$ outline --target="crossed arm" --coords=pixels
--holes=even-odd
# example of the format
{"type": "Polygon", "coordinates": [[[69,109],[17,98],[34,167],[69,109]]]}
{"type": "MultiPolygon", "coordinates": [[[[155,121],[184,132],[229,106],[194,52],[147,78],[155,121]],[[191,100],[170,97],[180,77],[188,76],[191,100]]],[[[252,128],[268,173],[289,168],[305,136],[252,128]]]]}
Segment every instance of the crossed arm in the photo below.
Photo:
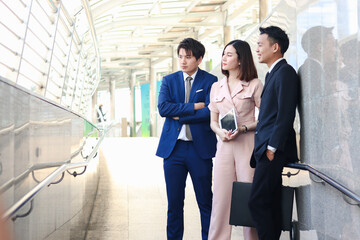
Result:
{"type": "Polygon", "coordinates": [[[178,121],[182,124],[196,123],[197,122],[208,121],[210,114],[209,110],[208,110],[207,106],[209,102],[209,90],[207,90],[207,94],[205,102],[188,103],[174,102],[171,97],[172,92],[166,80],[164,80],[161,87],[158,100],[158,104],[159,114],[163,117],[171,118],[178,121]]]}

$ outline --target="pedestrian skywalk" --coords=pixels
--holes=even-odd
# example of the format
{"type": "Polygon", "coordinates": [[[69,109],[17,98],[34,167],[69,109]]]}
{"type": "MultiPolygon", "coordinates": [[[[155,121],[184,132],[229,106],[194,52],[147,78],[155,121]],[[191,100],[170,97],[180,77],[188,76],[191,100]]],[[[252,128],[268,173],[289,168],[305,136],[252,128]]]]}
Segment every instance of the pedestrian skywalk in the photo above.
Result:
{"type": "MultiPolygon", "coordinates": [[[[95,202],[88,229],[86,240],[166,240],[166,215],[167,207],[166,190],[163,171],[163,160],[155,155],[159,138],[111,138],[107,137],[102,142],[100,154],[100,177],[97,195],[95,202]]],[[[200,217],[190,177],[188,176],[186,191],[185,207],[184,212],[184,240],[201,240],[200,217]]],[[[243,240],[242,231],[242,227],[233,227],[232,236],[232,240],[243,240]]],[[[281,236],[281,240],[285,240],[289,239],[289,232],[283,232],[281,236]]],[[[287,179],[286,184],[291,183],[287,179]]]]}
{"type": "MultiPolygon", "coordinates": [[[[86,240],[111,240],[115,239],[128,240],[166,240],[166,218],[167,204],[165,184],[162,165],[162,159],[155,156],[155,152],[158,144],[158,138],[105,138],[101,146],[100,165],[100,178],[98,192],[90,222],[86,240]]],[[[200,217],[190,177],[188,177],[186,192],[185,207],[184,213],[185,223],[184,240],[194,240],[201,239],[200,221],[200,217]]],[[[241,240],[241,228],[239,227],[233,229],[234,240],[241,240]]]]}

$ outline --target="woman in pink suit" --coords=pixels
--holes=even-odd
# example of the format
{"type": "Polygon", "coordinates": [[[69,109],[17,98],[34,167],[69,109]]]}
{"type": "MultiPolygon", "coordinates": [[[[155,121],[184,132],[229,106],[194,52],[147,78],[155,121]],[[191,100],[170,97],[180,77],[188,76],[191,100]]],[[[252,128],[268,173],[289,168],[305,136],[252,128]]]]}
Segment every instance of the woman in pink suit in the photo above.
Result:
{"type": "MultiPolygon", "coordinates": [[[[239,40],[234,40],[227,44],[224,49],[222,57],[222,72],[225,76],[222,80],[213,84],[210,95],[210,101],[209,108],[211,112],[211,127],[218,137],[217,150],[215,158],[214,171],[213,201],[209,233],[209,240],[226,240],[231,239],[231,226],[229,222],[232,187],[233,181],[252,182],[254,171],[249,164],[254,145],[254,133],[257,123],[255,116],[255,107],[259,107],[263,85],[257,77],[257,71],[255,67],[249,44],[247,42],[239,40]],[[219,119],[226,114],[234,108],[238,129],[235,131],[227,130],[220,128],[219,119]]],[[[257,233],[255,228],[244,227],[244,240],[253,240],[257,239],[257,233]]]]}

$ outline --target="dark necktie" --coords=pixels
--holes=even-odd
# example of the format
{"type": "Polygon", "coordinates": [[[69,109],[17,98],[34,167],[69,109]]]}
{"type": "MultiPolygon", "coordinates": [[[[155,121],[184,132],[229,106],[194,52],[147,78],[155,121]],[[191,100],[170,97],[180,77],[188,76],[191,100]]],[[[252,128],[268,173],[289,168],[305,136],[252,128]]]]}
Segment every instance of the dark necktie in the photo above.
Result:
{"type": "MultiPolygon", "coordinates": [[[[186,78],[185,85],[185,103],[188,103],[189,102],[189,98],[191,89],[191,82],[192,78],[193,77],[189,76],[186,78]]],[[[186,137],[190,140],[192,140],[192,137],[189,125],[187,124],[185,124],[186,137]]]]}

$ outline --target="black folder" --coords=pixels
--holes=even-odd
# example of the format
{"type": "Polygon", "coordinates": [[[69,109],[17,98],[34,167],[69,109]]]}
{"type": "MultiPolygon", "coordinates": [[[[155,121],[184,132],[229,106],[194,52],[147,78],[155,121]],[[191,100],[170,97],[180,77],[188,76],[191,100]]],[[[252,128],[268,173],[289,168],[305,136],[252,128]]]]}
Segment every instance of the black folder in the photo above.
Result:
{"type": "Polygon", "coordinates": [[[229,131],[229,130],[236,131],[238,127],[237,125],[235,113],[234,108],[232,108],[228,113],[221,117],[220,121],[220,128],[225,129],[229,131]]]}

